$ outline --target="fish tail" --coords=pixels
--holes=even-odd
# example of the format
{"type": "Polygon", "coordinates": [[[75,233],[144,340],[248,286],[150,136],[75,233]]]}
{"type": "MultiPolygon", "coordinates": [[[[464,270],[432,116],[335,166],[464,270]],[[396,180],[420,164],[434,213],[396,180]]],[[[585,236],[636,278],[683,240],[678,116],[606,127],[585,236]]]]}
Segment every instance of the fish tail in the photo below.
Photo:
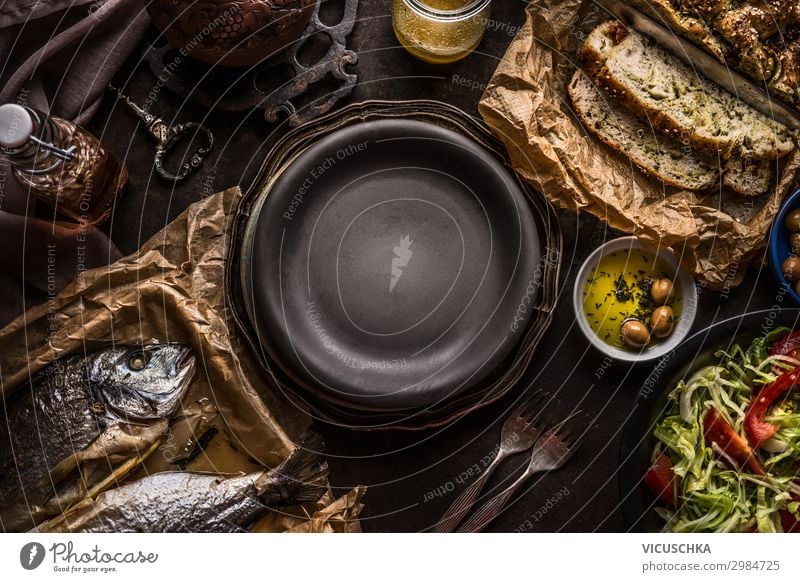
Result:
{"type": "Polygon", "coordinates": [[[282,486],[282,501],[289,505],[317,501],[327,490],[328,466],[327,462],[319,453],[324,450],[324,442],[321,436],[315,434],[303,441],[287,460],[275,469],[273,473],[282,486]]]}

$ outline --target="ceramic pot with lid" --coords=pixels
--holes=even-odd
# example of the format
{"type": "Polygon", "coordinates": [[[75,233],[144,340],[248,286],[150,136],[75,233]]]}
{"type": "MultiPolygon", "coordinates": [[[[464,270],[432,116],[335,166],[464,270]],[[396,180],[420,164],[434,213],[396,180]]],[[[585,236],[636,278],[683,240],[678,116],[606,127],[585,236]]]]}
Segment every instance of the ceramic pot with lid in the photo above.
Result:
{"type": "Polygon", "coordinates": [[[315,0],[151,0],[147,5],[147,9],[154,23],[172,45],[196,59],[212,64],[228,66],[247,66],[255,64],[282,50],[300,37],[307,26],[315,5],[315,0]]]}

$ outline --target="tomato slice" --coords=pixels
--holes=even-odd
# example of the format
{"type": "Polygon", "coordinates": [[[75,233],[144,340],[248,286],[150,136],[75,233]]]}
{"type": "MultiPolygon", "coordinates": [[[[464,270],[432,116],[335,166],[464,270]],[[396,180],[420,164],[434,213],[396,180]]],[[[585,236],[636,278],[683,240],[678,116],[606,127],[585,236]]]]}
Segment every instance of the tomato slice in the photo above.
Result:
{"type": "Polygon", "coordinates": [[[772,344],[768,350],[770,355],[789,355],[793,357],[799,353],[800,353],[800,331],[796,331],[787,334],[772,344]]]}
{"type": "Polygon", "coordinates": [[[734,469],[748,469],[756,475],[765,475],[766,471],[745,439],[738,434],[734,429],[715,408],[711,408],[707,411],[704,421],[704,436],[708,446],[715,444],[740,466],[734,469]]]}
{"type": "Polygon", "coordinates": [[[651,492],[659,498],[672,506],[676,506],[676,491],[677,480],[673,470],[673,464],[668,455],[661,453],[654,461],[644,476],[644,480],[651,492]]]}
{"type": "Polygon", "coordinates": [[[748,441],[752,447],[759,448],[779,431],[779,427],[764,420],[769,410],[776,400],[797,384],[800,373],[800,368],[786,372],[780,376],[772,383],[764,388],[754,396],[746,412],[744,424],[745,433],[748,441]]]}

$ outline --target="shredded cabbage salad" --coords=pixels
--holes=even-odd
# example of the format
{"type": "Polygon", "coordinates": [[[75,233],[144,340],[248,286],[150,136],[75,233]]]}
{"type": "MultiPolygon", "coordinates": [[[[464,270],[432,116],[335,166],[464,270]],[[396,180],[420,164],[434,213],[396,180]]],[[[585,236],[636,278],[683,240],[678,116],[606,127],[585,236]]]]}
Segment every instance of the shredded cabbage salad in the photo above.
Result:
{"type": "Polygon", "coordinates": [[[716,352],[720,364],[703,367],[676,386],[669,396],[670,408],[653,430],[658,443],[653,452],[654,467],[661,460],[671,466],[674,477],[663,487],[672,489],[661,497],[669,507],[659,504],[656,510],[665,521],[664,532],[734,532],[741,531],[780,532],[786,530],[786,524],[800,519],[800,409],[797,388],[790,390],[769,408],[764,420],[779,428],[767,442],[751,449],[756,464],[760,462],[765,474],[759,474],[740,459],[732,458],[731,450],[709,438],[707,424],[709,411],[714,408],[748,447],[745,419],[748,410],[762,388],[773,383],[781,374],[800,366],[800,360],[788,355],[770,355],[768,347],[790,331],[782,327],[756,339],[745,349],[736,344],[727,352],[716,352]]]}

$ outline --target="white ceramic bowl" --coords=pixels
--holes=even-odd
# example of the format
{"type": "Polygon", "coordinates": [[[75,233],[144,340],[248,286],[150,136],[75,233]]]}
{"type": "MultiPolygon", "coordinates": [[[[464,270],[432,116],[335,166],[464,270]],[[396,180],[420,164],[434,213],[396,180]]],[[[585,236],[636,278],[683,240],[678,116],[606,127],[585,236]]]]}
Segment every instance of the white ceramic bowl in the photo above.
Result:
{"type": "Polygon", "coordinates": [[[603,353],[617,360],[632,362],[650,361],[664,356],[680,344],[688,335],[695,319],[697,308],[697,292],[694,279],[687,273],[679,269],[677,260],[670,249],[662,249],[657,252],[643,243],[636,237],[622,237],[610,241],[599,247],[588,257],[579,270],[573,292],[573,306],[577,322],[582,332],[592,345],[603,353]],[[582,294],[586,280],[594,267],[608,254],[622,250],[628,252],[635,249],[644,249],[657,255],[677,274],[676,283],[683,297],[682,311],[671,335],[665,340],[641,351],[625,350],[605,343],[591,328],[583,311],[583,298],[582,294]]]}

